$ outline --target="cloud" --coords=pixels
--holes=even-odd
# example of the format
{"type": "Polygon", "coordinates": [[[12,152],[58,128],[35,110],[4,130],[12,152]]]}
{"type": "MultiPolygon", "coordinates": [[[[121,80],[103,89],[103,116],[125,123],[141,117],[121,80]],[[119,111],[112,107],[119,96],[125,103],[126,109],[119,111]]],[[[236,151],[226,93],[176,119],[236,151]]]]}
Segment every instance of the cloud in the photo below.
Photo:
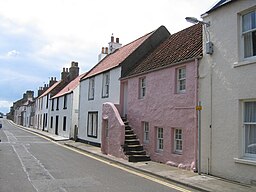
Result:
{"type": "Polygon", "coordinates": [[[15,57],[21,54],[20,53],[20,52],[16,50],[12,50],[13,51],[9,51],[7,54],[7,57],[15,57]]]}
{"type": "Polygon", "coordinates": [[[12,106],[13,102],[10,101],[0,100],[0,107],[3,108],[10,108],[12,106]]]}

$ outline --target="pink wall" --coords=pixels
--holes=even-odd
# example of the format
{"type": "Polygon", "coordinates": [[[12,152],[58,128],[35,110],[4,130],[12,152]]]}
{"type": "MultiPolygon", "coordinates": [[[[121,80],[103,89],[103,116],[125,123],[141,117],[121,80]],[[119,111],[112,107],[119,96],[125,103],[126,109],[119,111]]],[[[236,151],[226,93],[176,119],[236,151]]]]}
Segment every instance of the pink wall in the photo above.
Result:
{"type": "Polygon", "coordinates": [[[195,109],[197,101],[197,64],[195,61],[167,68],[136,77],[124,80],[129,83],[128,84],[127,112],[129,124],[132,126],[145,149],[153,161],[165,163],[189,169],[194,168],[196,155],[197,127],[197,113],[195,109]],[[176,74],[177,68],[186,66],[186,92],[182,94],[176,94],[176,74]],[[183,135],[183,149],[182,154],[176,154],[173,152],[174,146],[174,136],[173,129],[178,128],[182,129],[183,135]],[[162,127],[164,131],[164,148],[162,152],[157,152],[156,147],[156,127],[162,127]],[[142,99],[138,99],[139,91],[139,78],[146,77],[146,96],[142,99]],[[150,136],[149,143],[144,143],[142,121],[149,122],[150,136]]]}
{"type": "Polygon", "coordinates": [[[103,118],[102,123],[102,141],[101,149],[102,153],[112,155],[116,157],[122,158],[126,158],[123,152],[122,145],[124,144],[125,132],[125,126],[121,118],[117,108],[113,103],[107,102],[103,104],[102,117],[103,118]],[[107,129],[108,126],[108,131],[107,129]]]}

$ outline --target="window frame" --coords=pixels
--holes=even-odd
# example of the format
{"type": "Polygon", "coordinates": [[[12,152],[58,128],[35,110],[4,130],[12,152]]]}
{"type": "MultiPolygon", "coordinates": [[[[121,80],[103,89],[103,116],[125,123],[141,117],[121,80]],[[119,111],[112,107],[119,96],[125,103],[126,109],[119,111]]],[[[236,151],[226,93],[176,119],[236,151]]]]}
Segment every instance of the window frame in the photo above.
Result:
{"type": "Polygon", "coordinates": [[[187,75],[186,72],[186,68],[187,67],[183,66],[176,69],[176,91],[178,94],[183,93],[187,92],[186,91],[186,75],[187,75]],[[185,71],[184,75],[185,73],[184,77],[181,77],[180,79],[180,71],[183,70],[185,71]],[[183,89],[181,89],[181,82],[183,81],[185,82],[184,84],[185,88],[183,89]]]}
{"type": "Polygon", "coordinates": [[[173,133],[174,137],[174,153],[178,154],[182,154],[183,150],[183,133],[182,129],[178,128],[175,128],[174,131],[174,135],[173,133]],[[177,138],[177,136],[180,136],[180,138],[177,138]],[[181,146],[181,148],[179,147],[177,146],[181,146]]]}
{"type": "MultiPolygon", "coordinates": [[[[247,103],[254,102],[256,105],[256,100],[246,100],[248,101],[244,101],[242,105],[242,123],[243,131],[242,129],[243,135],[243,139],[242,137],[243,143],[243,155],[244,157],[256,159],[256,151],[255,154],[249,153],[246,152],[246,125],[254,125],[256,126],[256,119],[255,122],[245,122],[245,103],[247,103]]],[[[254,128],[256,129],[256,127],[254,128]]],[[[255,111],[256,113],[256,110],[255,111]]]]}
{"type": "Polygon", "coordinates": [[[139,99],[141,99],[145,98],[146,94],[146,77],[140,77],[139,80],[139,99]]]}
{"type": "Polygon", "coordinates": [[[50,101],[52,101],[51,106],[51,111],[54,111],[54,98],[50,101]]]}
{"type": "Polygon", "coordinates": [[[110,71],[106,71],[108,72],[104,72],[102,78],[102,98],[107,98],[109,97],[110,85],[110,71]]]}
{"type": "MultiPolygon", "coordinates": [[[[246,35],[251,33],[251,35],[254,31],[256,33],[256,26],[255,24],[255,28],[246,30],[245,32],[244,29],[244,16],[254,12],[255,14],[255,21],[256,19],[256,9],[253,9],[249,10],[245,12],[243,12],[240,16],[241,20],[240,25],[241,37],[241,55],[242,59],[246,60],[255,59],[256,59],[256,44],[255,46],[255,50],[253,50],[253,43],[252,38],[250,42],[252,45],[252,55],[246,56],[245,49],[245,37],[246,35]],[[253,52],[255,52],[255,55],[253,55],[253,52]]],[[[254,35],[256,36],[256,34],[254,35]]]]}
{"type": "Polygon", "coordinates": [[[89,79],[88,94],[88,100],[94,100],[95,85],[95,77],[92,77],[90,78],[89,79]]]}
{"type": "Polygon", "coordinates": [[[156,145],[157,152],[162,152],[164,148],[164,129],[161,127],[156,127],[156,139],[157,139],[156,144],[157,146],[156,145]],[[162,133],[158,132],[161,130],[162,133]],[[161,136],[163,137],[160,137],[161,136]]]}
{"type": "Polygon", "coordinates": [[[98,111],[90,111],[88,112],[87,125],[87,135],[88,137],[97,138],[98,136],[98,111]],[[97,122],[94,122],[94,115],[96,115],[96,119],[95,121],[97,122]],[[90,122],[92,122],[92,127],[90,127],[90,122]],[[93,124],[97,126],[95,127],[93,127],[93,124]],[[90,118],[92,115],[92,121],[90,118]]]}
{"type": "Polygon", "coordinates": [[[60,110],[59,109],[59,97],[57,97],[56,100],[56,111],[60,110]]]}
{"type": "Polygon", "coordinates": [[[149,136],[150,130],[149,126],[149,122],[144,121],[142,122],[143,130],[143,136],[144,140],[143,138],[144,143],[149,143],[150,137],[149,136]]]}
{"type": "Polygon", "coordinates": [[[67,109],[67,95],[66,93],[63,97],[63,109],[67,109]]]}

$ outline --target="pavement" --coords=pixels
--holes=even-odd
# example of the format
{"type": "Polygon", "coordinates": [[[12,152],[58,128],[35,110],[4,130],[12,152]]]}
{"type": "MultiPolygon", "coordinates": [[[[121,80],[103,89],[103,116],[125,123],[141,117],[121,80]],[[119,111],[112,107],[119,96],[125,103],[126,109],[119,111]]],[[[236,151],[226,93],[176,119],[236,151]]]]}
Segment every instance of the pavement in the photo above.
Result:
{"type": "Polygon", "coordinates": [[[123,159],[108,155],[102,154],[100,148],[83,143],[74,141],[67,138],[52,134],[47,132],[32,128],[23,127],[18,125],[20,128],[39,134],[48,138],[54,141],[59,142],[65,145],[82,151],[90,154],[99,158],[102,158],[113,163],[115,163],[128,168],[143,172],[150,175],[163,179],[198,190],[208,192],[256,192],[256,186],[243,184],[236,182],[213,176],[202,174],[200,175],[191,171],[186,170],[175,167],[168,165],[150,161],[133,163],[123,159]]]}

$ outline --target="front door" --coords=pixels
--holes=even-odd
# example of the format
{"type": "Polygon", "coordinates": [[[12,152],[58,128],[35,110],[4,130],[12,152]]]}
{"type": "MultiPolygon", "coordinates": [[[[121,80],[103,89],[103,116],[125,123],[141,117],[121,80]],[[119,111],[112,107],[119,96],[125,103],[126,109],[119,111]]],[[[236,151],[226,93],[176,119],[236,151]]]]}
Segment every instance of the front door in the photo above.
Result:
{"type": "Polygon", "coordinates": [[[128,94],[127,96],[128,92],[128,82],[124,82],[123,85],[123,96],[122,94],[123,100],[123,107],[122,116],[125,117],[127,116],[127,105],[128,107],[127,103],[128,101],[127,100],[128,94]]]}

